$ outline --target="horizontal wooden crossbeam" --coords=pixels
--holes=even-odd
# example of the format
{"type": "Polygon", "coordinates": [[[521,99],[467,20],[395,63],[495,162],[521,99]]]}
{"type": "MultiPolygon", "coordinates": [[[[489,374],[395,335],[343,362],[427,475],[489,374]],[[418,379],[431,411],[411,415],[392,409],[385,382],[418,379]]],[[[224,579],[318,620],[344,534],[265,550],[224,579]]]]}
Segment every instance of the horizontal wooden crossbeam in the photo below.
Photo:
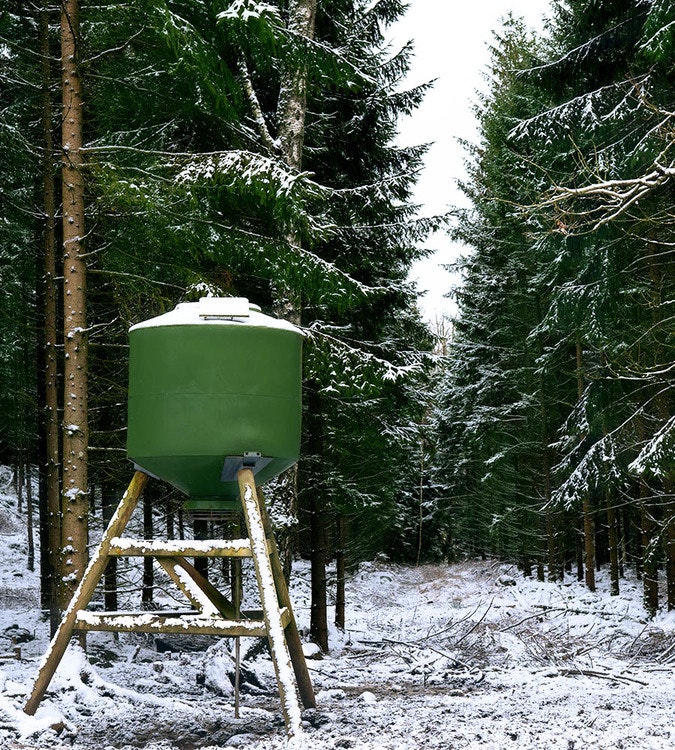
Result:
{"type": "Polygon", "coordinates": [[[114,556],[131,557],[135,556],[170,557],[178,556],[183,557],[224,557],[247,558],[252,557],[250,539],[220,540],[144,540],[116,537],[112,539],[108,554],[114,556]]]}
{"type": "MultiPolygon", "coordinates": [[[[149,633],[173,633],[211,635],[223,637],[243,636],[248,637],[262,637],[267,635],[267,629],[263,619],[250,620],[246,619],[232,620],[212,616],[206,617],[198,613],[190,612],[94,612],[83,610],[78,612],[74,628],[77,631],[136,632],[149,633]]],[[[281,609],[282,624],[286,627],[291,618],[286,607],[281,609]]]]}

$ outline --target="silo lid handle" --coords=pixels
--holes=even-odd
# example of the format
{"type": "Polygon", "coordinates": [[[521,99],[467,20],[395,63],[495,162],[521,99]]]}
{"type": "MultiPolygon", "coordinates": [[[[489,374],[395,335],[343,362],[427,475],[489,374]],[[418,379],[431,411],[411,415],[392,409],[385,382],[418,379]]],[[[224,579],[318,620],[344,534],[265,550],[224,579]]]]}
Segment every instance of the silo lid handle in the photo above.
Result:
{"type": "Polygon", "coordinates": [[[248,299],[239,297],[202,297],[198,303],[198,313],[200,318],[207,319],[217,319],[239,317],[249,317],[250,313],[250,308],[248,299]]]}

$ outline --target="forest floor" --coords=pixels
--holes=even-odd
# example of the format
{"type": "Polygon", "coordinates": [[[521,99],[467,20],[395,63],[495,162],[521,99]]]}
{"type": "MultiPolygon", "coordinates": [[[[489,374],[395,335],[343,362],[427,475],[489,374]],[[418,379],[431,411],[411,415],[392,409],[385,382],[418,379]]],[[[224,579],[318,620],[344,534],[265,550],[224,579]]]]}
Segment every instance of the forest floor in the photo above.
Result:
{"type": "MultiPolygon", "coordinates": [[[[383,561],[362,564],[347,583],[347,627],[345,633],[331,632],[331,653],[308,662],[317,695],[317,708],[304,713],[304,733],[292,743],[295,750],[404,750],[415,748],[434,750],[587,750],[664,750],[675,747],[675,613],[662,613],[650,621],[642,607],[639,581],[622,579],[620,596],[608,596],[608,582],[600,575],[596,594],[574,580],[548,584],[525,578],[514,568],[495,561],[470,561],[449,565],[399,566],[383,561]]],[[[0,473],[0,749],[5,750],[138,750],[186,750],[279,749],[287,746],[274,675],[268,655],[245,656],[258,641],[245,641],[240,719],[233,718],[231,643],[224,640],[168,635],[159,643],[149,636],[97,634],[88,635],[88,656],[71,644],[34,718],[21,711],[48,641],[48,627],[39,610],[38,575],[25,570],[25,532],[0,473]]],[[[309,569],[299,562],[295,568],[291,595],[301,630],[309,621],[309,569]]]]}

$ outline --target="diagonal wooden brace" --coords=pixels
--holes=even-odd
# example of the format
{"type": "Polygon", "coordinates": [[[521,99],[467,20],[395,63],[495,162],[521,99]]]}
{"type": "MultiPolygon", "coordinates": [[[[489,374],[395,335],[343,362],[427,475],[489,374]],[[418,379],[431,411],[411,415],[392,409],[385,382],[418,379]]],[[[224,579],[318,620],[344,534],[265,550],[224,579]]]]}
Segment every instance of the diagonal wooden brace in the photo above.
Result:
{"type": "Polygon", "coordinates": [[[197,610],[205,614],[216,613],[227,619],[233,620],[239,619],[239,615],[234,605],[222,594],[192,565],[182,557],[157,557],[157,562],[162,566],[169,576],[197,610]]]}
{"type": "Polygon", "coordinates": [[[74,630],[79,611],[87,606],[106,567],[109,557],[109,551],[112,540],[121,534],[128,522],[137,504],[148,478],[144,472],[136,471],[125,494],[112,517],[96,552],[90,561],[54,635],[49,648],[43,658],[30,696],[24,708],[25,714],[34,715],[64,654],[74,630]]]}

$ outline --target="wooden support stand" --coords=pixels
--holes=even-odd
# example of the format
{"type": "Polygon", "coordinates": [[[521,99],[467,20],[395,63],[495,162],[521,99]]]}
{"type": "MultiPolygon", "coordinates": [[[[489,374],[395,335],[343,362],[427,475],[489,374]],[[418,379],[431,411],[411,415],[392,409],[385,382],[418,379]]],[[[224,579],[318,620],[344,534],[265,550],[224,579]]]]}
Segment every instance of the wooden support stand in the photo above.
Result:
{"type": "Polygon", "coordinates": [[[143,472],[136,472],[82,578],[40,665],[31,695],[23,711],[31,715],[36,712],[74,632],[95,630],[158,633],[192,633],[223,636],[259,636],[268,638],[288,734],[292,736],[301,731],[301,712],[299,699],[306,708],[315,707],[315,698],[288,592],[263,498],[255,484],[253,471],[244,468],[237,474],[248,538],[235,540],[187,540],[169,541],[125,539],[121,537],[137,504],[148,478],[143,472]],[[188,612],[93,612],[85,610],[110,558],[116,556],[154,556],[195,609],[188,612]],[[217,557],[252,558],[262,605],[262,612],[242,612],[201,575],[185,557],[217,557]]]}

